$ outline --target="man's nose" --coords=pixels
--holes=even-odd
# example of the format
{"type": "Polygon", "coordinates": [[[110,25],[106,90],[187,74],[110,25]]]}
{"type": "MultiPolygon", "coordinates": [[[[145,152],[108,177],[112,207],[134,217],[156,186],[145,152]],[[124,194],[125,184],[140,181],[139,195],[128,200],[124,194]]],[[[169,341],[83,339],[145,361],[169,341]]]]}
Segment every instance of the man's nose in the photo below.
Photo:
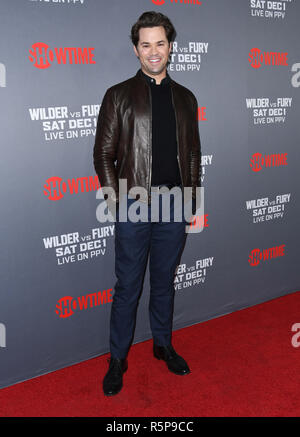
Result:
{"type": "Polygon", "coordinates": [[[158,54],[157,47],[155,46],[153,47],[151,47],[150,51],[150,55],[153,56],[158,54]]]}

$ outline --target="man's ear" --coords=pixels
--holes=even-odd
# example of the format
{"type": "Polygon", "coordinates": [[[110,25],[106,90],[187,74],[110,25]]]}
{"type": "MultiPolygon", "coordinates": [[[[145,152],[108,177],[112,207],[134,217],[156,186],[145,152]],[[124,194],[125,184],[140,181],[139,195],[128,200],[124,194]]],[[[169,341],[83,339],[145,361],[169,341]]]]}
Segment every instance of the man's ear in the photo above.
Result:
{"type": "Polygon", "coordinates": [[[133,45],[133,48],[135,53],[138,58],[139,56],[139,55],[135,45],[133,45]]]}
{"type": "Polygon", "coordinates": [[[169,54],[170,54],[173,48],[173,43],[174,42],[170,41],[169,54]]]}

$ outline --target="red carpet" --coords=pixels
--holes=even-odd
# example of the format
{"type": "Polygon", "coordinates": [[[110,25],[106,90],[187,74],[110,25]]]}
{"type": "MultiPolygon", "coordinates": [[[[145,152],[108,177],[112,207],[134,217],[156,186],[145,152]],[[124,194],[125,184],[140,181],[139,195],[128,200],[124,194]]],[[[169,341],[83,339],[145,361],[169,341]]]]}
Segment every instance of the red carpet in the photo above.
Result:
{"type": "Polygon", "coordinates": [[[294,334],[291,330],[292,325],[300,322],[300,291],[271,301],[174,332],[173,337],[173,344],[178,353],[183,355],[189,364],[192,373],[182,377],[169,373],[165,363],[152,357],[152,342],[148,341],[132,346],[129,356],[129,368],[124,377],[124,386],[121,392],[115,397],[106,398],[102,393],[102,379],[107,369],[107,360],[108,354],[4,389],[0,390],[0,417],[47,417],[136,416],[164,417],[203,416],[257,416],[300,416],[300,349],[292,346],[291,339],[294,334]]]}

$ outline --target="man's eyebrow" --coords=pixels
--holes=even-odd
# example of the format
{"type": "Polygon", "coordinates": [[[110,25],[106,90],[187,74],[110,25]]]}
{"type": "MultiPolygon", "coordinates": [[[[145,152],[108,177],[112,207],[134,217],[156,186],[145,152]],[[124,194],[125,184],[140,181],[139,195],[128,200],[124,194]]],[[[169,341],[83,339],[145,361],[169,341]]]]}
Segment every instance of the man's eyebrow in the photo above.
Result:
{"type": "MultiPolygon", "coordinates": [[[[149,42],[145,41],[144,41],[140,43],[142,44],[140,45],[145,44],[149,44],[149,42]]],[[[166,42],[163,40],[158,41],[156,42],[157,44],[162,42],[166,42]]]]}

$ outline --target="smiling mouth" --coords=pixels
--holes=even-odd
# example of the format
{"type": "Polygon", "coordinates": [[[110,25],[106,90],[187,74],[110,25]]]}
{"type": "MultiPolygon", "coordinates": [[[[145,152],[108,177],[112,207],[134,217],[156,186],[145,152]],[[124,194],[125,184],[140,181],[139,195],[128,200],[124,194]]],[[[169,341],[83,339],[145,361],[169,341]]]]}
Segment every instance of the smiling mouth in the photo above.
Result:
{"type": "Polygon", "coordinates": [[[149,59],[149,62],[153,64],[156,64],[160,62],[162,60],[159,58],[155,58],[157,59],[149,59]]]}

